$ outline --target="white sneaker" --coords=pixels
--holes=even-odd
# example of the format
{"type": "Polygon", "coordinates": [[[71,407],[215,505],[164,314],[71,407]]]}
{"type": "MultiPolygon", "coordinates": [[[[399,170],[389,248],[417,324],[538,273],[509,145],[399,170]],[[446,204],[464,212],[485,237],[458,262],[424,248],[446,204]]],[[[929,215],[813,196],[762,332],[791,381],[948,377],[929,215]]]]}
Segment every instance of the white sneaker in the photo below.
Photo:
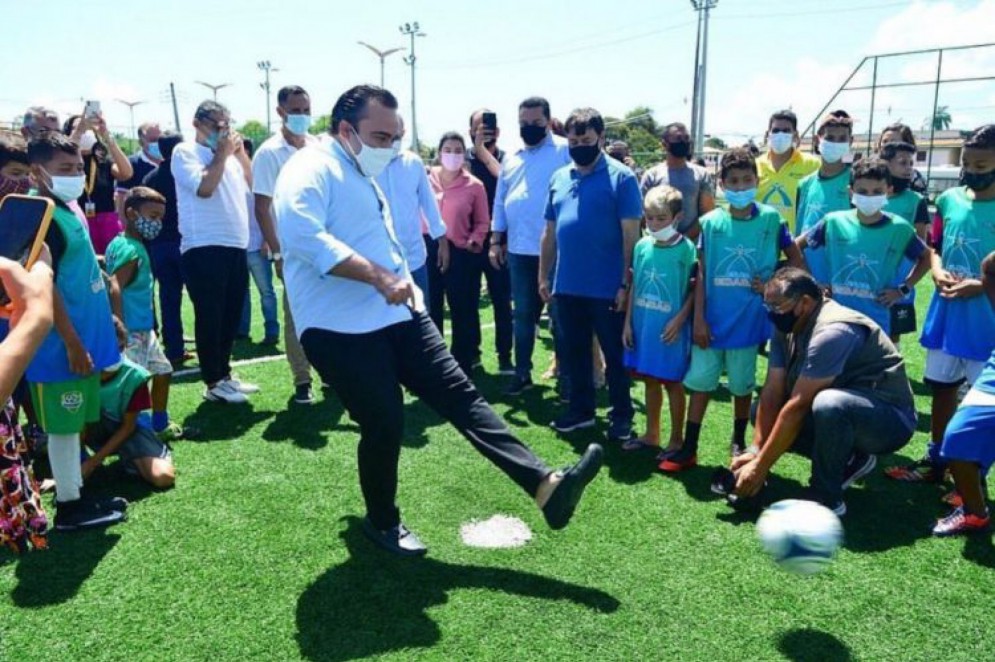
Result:
{"type": "Polygon", "coordinates": [[[254,394],[260,392],[260,388],[258,385],[246,382],[243,382],[233,377],[229,377],[227,380],[236,390],[243,394],[254,394]]]}
{"type": "Polygon", "coordinates": [[[231,380],[222,380],[216,384],[211,388],[205,389],[203,398],[209,401],[222,402],[237,404],[249,402],[247,396],[237,389],[233,384],[231,380]]]}

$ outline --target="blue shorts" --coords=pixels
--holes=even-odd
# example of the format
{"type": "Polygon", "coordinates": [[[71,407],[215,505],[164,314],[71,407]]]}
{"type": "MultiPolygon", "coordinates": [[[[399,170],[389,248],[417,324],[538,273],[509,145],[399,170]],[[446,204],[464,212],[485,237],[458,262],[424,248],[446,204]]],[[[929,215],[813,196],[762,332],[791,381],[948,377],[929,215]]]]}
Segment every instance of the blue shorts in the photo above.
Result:
{"type": "MultiPolygon", "coordinates": [[[[171,451],[163,442],[158,439],[154,432],[139,423],[129,438],[117,449],[116,453],[128,468],[137,460],[143,458],[165,459],[171,457],[171,451]]],[[[86,438],[86,444],[94,451],[99,450],[110,438],[121,424],[106,417],[101,417],[100,424],[90,431],[94,433],[86,438]]]]}
{"type": "Polygon", "coordinates": [[[995,406],[962,406],[956,412],[947,427],[940,451],[941,457],[945,460],[953,460],[976,463],[981,467],[982,475],[986,474],[995,461],[995,406]]]}

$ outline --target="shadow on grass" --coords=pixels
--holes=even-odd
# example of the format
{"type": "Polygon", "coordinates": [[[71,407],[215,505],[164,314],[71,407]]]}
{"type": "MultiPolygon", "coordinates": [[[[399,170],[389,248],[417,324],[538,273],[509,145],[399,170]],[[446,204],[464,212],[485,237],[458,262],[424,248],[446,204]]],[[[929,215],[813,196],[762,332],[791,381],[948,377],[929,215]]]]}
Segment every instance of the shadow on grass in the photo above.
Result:
{"type": "Polygon", "coordinates": [[[234,344],[231,357],[233,361],[259,358],[269,356],[276,356],[283,353],[279,346],[275,345],[264,345],[260,343],[253,342],[248,339],[237,339],[234,344]]]}
{"type": "Polygon", "coordinates": [[[793,662],[848,662],[855,659],[851,649],[843,642],[836,637],[828,633],[810,628],[803,628],[788,631],[781,634],[777,644],[779,650],[787,659],[793,662]]]}
{"type": "Polygon", "coordinates": [[[76,595],[84,582],[91,576],[97,566],[116,544],[121,536],[104,530],[99,530],[63,535],[54,532],[50,538],[50,548],[46,551],[30,553],[19,559],[15,572],[18,582],[11,595],[14,604],[23,608],[41,608],[65,603],[76,595]]]}
{"type": "Polygon", "coordinates": [[[358,427],[351,423],[345,416],[345,410],[337,396],[331,391],[324,391],[322,399],[310,405],[303,405],[295,403],[292,396],[288,399],[286,408],[276,413],[260,437],[269,442],[291,442],[302,449],[319,450],[325,447],[328,442],[327,433],[334,431],[353,430],[358,431],[358,427]]]}
{"type": "Polygon", "coordinates": [[[273,412],[267,411],[255,411],[252,404],[229,404],[214,402],[202,401],[194,412],[183,421],[184,426],[196,427],[200,433],[196,438],[189,441],[197,443],[238,439],[260,422],[273,416],[273,412]]]}
{"type": "Polygon", "coordinates": [[[962,555],[965,559],[985,568],[995,569],[995,547],[989,532],[979,534],[970,536],[966,538],[962,555]]]}
{"type": "Polygon", "coordinates": [[[597,612],[612,613],[620,606],[619,601],[606,592],[511,569],[453,564],[429,558],[398,558],[376,548],[364,538],[359,518],[349,517],[345,529],[340,535],[349,552],[349,559],[323,573],[299,598],[297,608],[297,640],[303,658],[321,661],[349,660],[401,651],[411,655],[412,649],[431,647],[443,637],[439,627],[426,613],[428,609],[447,602],[449,591],[463,588],[488,590],[501,593],[552,600],[569,601],[597,612]]]}

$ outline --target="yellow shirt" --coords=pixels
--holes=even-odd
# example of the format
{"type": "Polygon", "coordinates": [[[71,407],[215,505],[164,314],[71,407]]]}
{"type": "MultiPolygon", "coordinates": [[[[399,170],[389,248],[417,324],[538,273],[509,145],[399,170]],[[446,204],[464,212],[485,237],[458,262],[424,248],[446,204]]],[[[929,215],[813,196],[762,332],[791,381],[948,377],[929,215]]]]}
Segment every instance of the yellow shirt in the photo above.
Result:
{"type": "Polygon", "coordinates": [[[796,149],[793,154],[780,170],[775,170],[768,152],[757,160],[759,174],[758,201],[774,207],[779,211],[793,233],[796,229],[796,198],[799,181],[821,167],[821,160],[818,156],[805,154],[796,149]]]}

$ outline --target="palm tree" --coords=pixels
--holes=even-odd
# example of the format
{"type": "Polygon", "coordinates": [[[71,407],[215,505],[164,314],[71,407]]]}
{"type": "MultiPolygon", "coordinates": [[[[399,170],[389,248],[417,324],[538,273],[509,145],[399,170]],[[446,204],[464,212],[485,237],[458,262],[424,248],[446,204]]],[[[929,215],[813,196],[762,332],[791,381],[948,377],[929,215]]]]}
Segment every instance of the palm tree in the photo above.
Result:
{"type": "Polygon", "coordinates": [[[949,111],[949,107],[944,105],[937,107],[933,116],[925,119],[923,125],[924,129],[932,128],[936,130],[945,130],[949,129],[952,123],[952,118],[949,111]]]}

